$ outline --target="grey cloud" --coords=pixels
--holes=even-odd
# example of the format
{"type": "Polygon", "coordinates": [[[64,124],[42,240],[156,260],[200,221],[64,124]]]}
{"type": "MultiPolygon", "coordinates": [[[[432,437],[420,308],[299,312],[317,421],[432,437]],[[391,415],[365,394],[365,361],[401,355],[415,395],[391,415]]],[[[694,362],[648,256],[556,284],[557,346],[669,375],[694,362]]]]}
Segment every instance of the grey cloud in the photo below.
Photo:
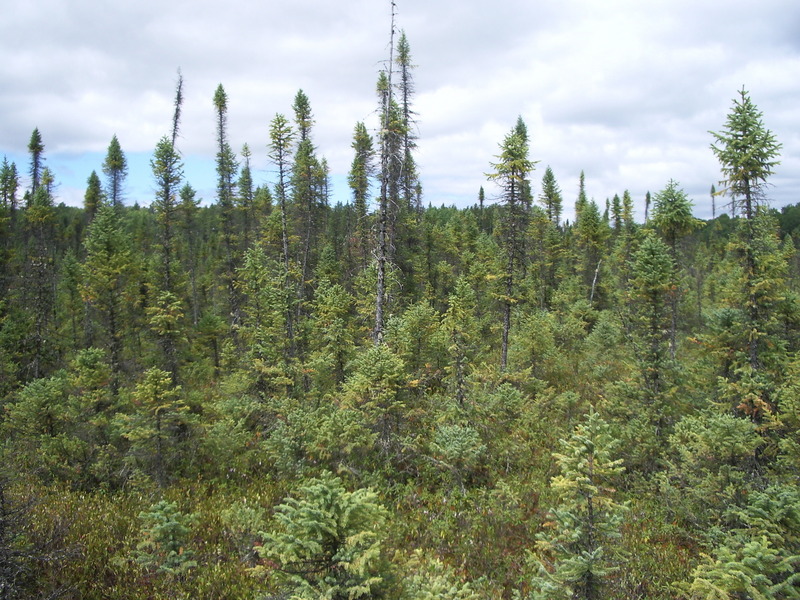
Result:
{"type": "MultiPolygon", "coordinates": [[[[472,203],[481,185],[501,139],[519,114],[530,124],[533,157],[552,166],[569,204],[580,170],[586,170],[588,191],[600,201],[629,187],[636,198],[662,187],[671,176],[700,196],[719,177],[707,131],[721,128],[735,92],[745,84],[784,146],[783,164],[774,181],[777,202],[800,201],[800,184],[795,174],[800,150],[800,115],[795,108],[800,82],[793,75],[800,64],[800,6],[780,0],[696,0],[533,3],[521,0],[503,0],[490,4],[473,0],[398,0],[397,26],[407,32],[416,69],[419,157],[426,201],[472,203]]],[[[185,156],[213,160],[214,142],[212,95],[219,82],[228,91],[230,138],[235,151],[246,141],[264,178],[270,177],[266,154],[269,122],[277,111],[290,115],[293,96],[300,87],[308,94],[317,120],[314,139],[340,180],[349,167],[352,128],[359,119],[375,128],[375,80],[388,55],[389,4],[368,0],[339,3],[312,0],[278,3],[143,0],[99,6],[96,1],[11,0],[0,26],[0,82],[0,153],[23,153],[33,126],[41,128],[49,152],[102,152],[115,132],[127,152],[148,152],[168,130],[177,67],[185,74],[186,98],[180,147],[185,156]]]]}

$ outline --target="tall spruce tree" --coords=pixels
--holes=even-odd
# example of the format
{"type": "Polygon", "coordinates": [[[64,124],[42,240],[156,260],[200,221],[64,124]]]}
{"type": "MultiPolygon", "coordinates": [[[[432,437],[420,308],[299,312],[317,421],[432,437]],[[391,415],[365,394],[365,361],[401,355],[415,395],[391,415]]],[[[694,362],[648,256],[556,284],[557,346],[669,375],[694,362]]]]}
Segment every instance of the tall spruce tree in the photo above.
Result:
{"type": "MultiPolygon", "coordinates": [[[[16,228],[17,220],[17,191],[19,187],[19,180],[15,163],[9,163],[4,155],[2,166],[0,166],[0,238],[2,242],[0,246],[0,297],[6,298],[12,277],[12,262],[14,239],[17,234],[16,228]]],[[[0,316],[4,314],[7,307],[0,303],[0,316]]]]}
{"type": "Polygon", "coordinates": [[[39,184],[25,213],[27,234],[30,242],[23,273],[26,283],[21,292],[24,304],[32,318],[26,344],[30,350],[29,361],[25,366],[28,375],[34,379],[43,376],[54,363],[57,352],[54,336],[55,298],[55,232],[56,218],[52,192],[54,176],[46,166],[41,172],[39,184]]]}
{"type": "Polygon", "coordinates": [[[550,165],[546,169],[542,179],[542,190],[540,196],[540,200],[545,210],[548,220],[552,222],[556,227],[559,227],[563,201],[561,192],[550,165]]]}
{"type": "Polygon", "coordinates": [[[84,197],[84,209],[88,222],[92,221],[99,208],[103,204],[104,198],[102,190],[101,183],[96,171],[92,171],[87,181],[87,188],[84,197]]]}
{"type": "Polygon", "coordinates": [[[122,150],[116,134],[115,134],[110,142],[102,168],[103,172],[107,178],[105,191],[109,201],[115,206],[121,206],[124,200],[123,191],[124,182],[128,174],[128,169],[127,160],[122,150]]]}
{"type": "Polygon", "coordinates": [[[155,333],[163,350],[167,370],[171,373],[173,382],[177,384],[178,374],[177,339],[178,321],[182,318],[178,290],[179,263],[177,250],[179,219],[178,193],[183,174],[183,164],[177,151],[168,137],[164,135],[158,143],[151,161],[151,166],[156,184],[156,195],[153,205],[158,225],[158,250],[160,281],[156,283],[155,299],[148,308],[151,327],[155,333]]]}
{"type": "Polygon", "coordinates": [[[410,47],[405,32],[401,30],[397,45],[396,63],[398,68],[399,103],[402,116],[402,163],[400,175],[400,189],[402,206],[420,211],[421,207],[418,196],[416,192],[418,181],[417,167],[413,155],[416,145],[416,137],[413,132],[414,123],[412,105],[412,98],[415,90],[412,72],[414,66],[411,60],[410,47]]]}
{"type": "Polygon", "coordinates": [[[30,174],[31,178],[30,199],[32,202],[40,184],[43,166],[43,155],[45,147],[40,133],[37,126],[33,131],[29,140],[28,149],[30,156],[30,174]]]}
{"type": "Polygon", "coordinates": [[[81,269],[81,294],[85,302],[97,312],[102,330],[105,334],[105,344],[109,349],[112,394],[116,396],[120,388],[122,369],[124,318],[132,299],[130,281],[134,267],[129,235],[124,230],[118,210],[111,204],[101,203],[84,242],[86,257],[81,269]]]}
{"type": "Polygon", "coordinates": [[[248,144],[244,144],[241,151],[242,163],[237,184],[239,205],[243,219],[243,247],[245,250],[250,247],[253,230],[257,228],[257,220],[255,212],[256,205],[255,198],[256,191],[252,177],[251,160],[252,154],[248,144]]]}
{"type": "Polygon", "coordinates": [[[530,199],[529,173],[533,170],[535,163],[530,160],[527,132],[521,117],[515,126],[500,145],[500,152],[497,163],[491,163],[494,171],[487,175],[490,180],[497,181],[501,188],[501,199],[503,207],[502,226],[503,249],[506,255],[506,271],[504,275],[502,344],[501,349],[501,369],[505,370],[507,366],[508,348],[512,308],[519,301],[515,297],[517,276],[524,268],[523,262],[525,255],[524,235],[526,231],[530,199]]]}
{"type": "Polygon", "coordinates": [[[391,214],[392,205],[396,206],[397,187],[398,139],[396,121],[396,104],[394,100],[392,79],[394,58],[395,14],[395,4],[391,3],[391,25],[389,47],[389,59],[386,64],[387,68],[380,73],[377,88],[379,103],[379,114],[381,122],[379,139],[380,147],[380,167],[379,171],[380,187],[378,214],[378,229],[376,243],[376,263],[377,269],[375,303],[375,323],[373,329],[373,341],[376,346],[384,343],[385,313],[387,297],[387,272],[391,264],[393,230],[391,214]]]}
{"type": "Polygon", "coordinates": [[[228,100],[224,87],[220,83],[215,91],[213,99],[216,121],[216,133],[217,151],[216,160],[217,182],[217,200],[220,207],[222,226],[222,237],[224,256],[223,275],[228,295],[228,313],[234,327],[241,319],[241,302],[236,287],[235,280],[237,265],[238,249],[235,228],[236,178],[238,167],[235,156],[228,141],[227,122],[228,100]]]}
{"type": "Polygon", "coordinates": [[[314,122],[309,99],[303,91],[299,90],[296,95],[293,106],[297,136],[297,141],[291,173],[292,217],[293,229],[301,239],[296,260],[300,267],[301,284],[298,289],[301,302],[311,294],[306,285],[310,278],[317,249],[317,241],[324,202],[320,194],[319,175],[320,163],[316,156],[316,150],[311,139],[311,129],[314,122]]]}
{"type": "Polygon", "coordinates": [[[744,222],[740,227],[745,271],[744,284],[746,296],[747,318],[746,327],[752,332],[749,338],[747,350],[750,368],[757,372],[762,366],[761,352],[766,341],[763,329],[764,307],[764,286],[759,283],[765,275],[760,268],[763,258],[759,259],[756,238],[764,230],[756,225],[758,206],[766,201],[767,180],[773,173],[773,168],[780,164],[778,159],[781,148],[773,133],[764,126],[761,113],[750,98],[748,92],[743,88],[734,102],[722,132],[710,132],[716,141],[710,147],[720,163],[723,176],[721,192],[730,197],[732,206],[743,210],[744,222]]]}
{"type": "Polygon", "coordinates": [[[351,146],[354,152],[354,156],[348,178],[348,182],[353,195],[353,207],[355,222],[354,228],[355,235],[356,252],[359,256],[361,269],[366,268],[369,254],[369,232],[368,213],[370,186],[370,181],[375,172],[373,142],[363,122],[358,122],[355,127],[351,146]]]}
{"type": "Polygon", "coordinates": [[[777,142],[773,133],[763,125],[762,114],[751,100],[747,91],[743,88],[739,93],[739,98],[734,99],[733,107],[721,132],[710,132],[716,141],[710,147],[720,163],[724,179],[719,183],[723,186],[720,192],[729,196],[733,204],[740,208],[748,222],[754,218],[757,206],[766,200],[765,193],[768,178],[773,174],[773,168],[780,164],[778,158],[782,146],[777,142]]]}
{"type": "Polygon", "coordinates": [[[18,209],[18,203],[17,194],[19,187],[19,176],[15,162],[9,162],[6,156],[4,156],[2,166],[0,166],[0,205],[7,209],[13,214],[18,209]]]}
{"type": "MultiPolygon", "coordinates": [[[[277,199],[280,213],[282,252],[282,261],[284,268],[284,285],[288,293],[292,286],[291,278],[288,215],[288,191],[290,168],[292,132],[291,126],[285,116],[277,113],[270,124],[270,138],[269,155],[278,170],[278,180],[275,186],[275,195],[277,199]]],[[[294,356],[294,318],[293,311],[290,307],[286,323],[286,334],[289,341],[289,354],[294,356]]]]}

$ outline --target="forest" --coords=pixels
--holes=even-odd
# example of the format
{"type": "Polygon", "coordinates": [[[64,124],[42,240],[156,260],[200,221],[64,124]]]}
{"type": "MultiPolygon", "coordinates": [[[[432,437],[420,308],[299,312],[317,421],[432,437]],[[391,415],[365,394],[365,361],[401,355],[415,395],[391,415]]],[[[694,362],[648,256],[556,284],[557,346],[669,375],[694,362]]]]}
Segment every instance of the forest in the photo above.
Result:
{"type": "Polygon", "coordinates": [[[234,152],[228,137],[228,97],[221,83],[207,104],[216,129],[216,199],[204,204],[184,176],[179,141],[183,80],[179,74],[171,123],[151,154],[153,197],[148,206],[126,203],[127,160],[115,134],[102,164],[88,177],[83,208],[57,203],[57,175],[46,166],[46,131],[32,130],[29,165],[2,162],[0,192],[0,599],[445,599],[800,599],[800,259],[794,241],[800,233],[800,204],[776,210],[768,204],[769,181],[782,149],[744,87],[707,141],[720,166],[719,188],[710,189],[715,218],[702,222],[678,181],[656,182],[642,223],[634,221],[634,200],[626,190],[602,203],[586,196],[584,175],[563,188],[537,153],[521,117],[487,159],[487,178],[502,190],[496,202],[477,189],[474,207],[441,207],[424,197],[417,165],[413,67],[408,39],[400,33],[376,84],[379,129],[353,125],[350,203],[331,205],[328,167],[315,146],[312,102],[301,89],[286,112],[271,119],[268,146],[275,182],[255,182],[248,145],[234,152]],[[565,203],[574,203],[574,220],[563,218],[565,203]]]}

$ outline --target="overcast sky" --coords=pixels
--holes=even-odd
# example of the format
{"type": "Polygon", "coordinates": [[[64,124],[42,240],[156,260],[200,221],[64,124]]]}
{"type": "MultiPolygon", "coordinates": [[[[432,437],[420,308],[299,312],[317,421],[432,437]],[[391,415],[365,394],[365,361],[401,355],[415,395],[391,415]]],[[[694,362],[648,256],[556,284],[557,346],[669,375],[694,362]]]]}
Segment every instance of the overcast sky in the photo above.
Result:
{"type": "MultiPolygon", "coordinates": [[[[768,194],[776,207],[800,202],[800,3],[795,0],[493,0],[397,0],[396,28],[406,31],[414,62],[419,164],[425,203],[465,206],[475,203],[481,185],[492,200],[497,192],[485,177],[503,139],[520,114],[529,127],[532,159],[540,161],[532,177],[536,194],[546,165],[552,167],[571,213],[581,170],[585,171],[588,195],[600,203],[629,189],[637,204],[637,220],[642,220],[645,192],[657,192],[674,178],[694,201],[696,216],[711,217],[709,189],[720,177],[708,130],[721,130],[738,89],[745,87],[784,149],[768,194]]],[[[109,140],[116,133],[131,165],[125,202],[149,204],[153,186],[148,160],[159,138],[169,132],[178,67],[184,76],[185,100],[179,147],[186,163],[187,178],[207,203],[215,200],[213,91],[220,82],[228,93],[230,143],[237,152],[247,142],[253,152],[257,183],[271,183],[275,177],[267,157],[269,122],[277,112],[292,116],[291,103],[299,88],[309,97],[316,122],[312,138],[330,164],[335,200],[346,201],[353,126],[358,120],[375,127],[375,81],[389,54],[390,14],[389,0],[297,0],[282,2],[187,0],[139,0],[132,2],[89,0],[5,0],[0,32],[0,152],[28,172],[27,144],[34,126],[41,130],[47,163],[59,184],[57,201],[80,206],[88,175],[100,168],[109,140]]]]}

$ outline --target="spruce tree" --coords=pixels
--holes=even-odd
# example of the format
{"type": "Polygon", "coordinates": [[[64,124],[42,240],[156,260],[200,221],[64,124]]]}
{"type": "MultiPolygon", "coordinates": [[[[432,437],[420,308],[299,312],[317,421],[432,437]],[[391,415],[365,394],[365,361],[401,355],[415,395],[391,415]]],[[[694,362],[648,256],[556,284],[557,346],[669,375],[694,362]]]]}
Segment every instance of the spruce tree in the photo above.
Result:
{"type": "Polygon", "coordinates": [[[105,344],[109,349],[112,394],[116,397],[121,383],[125,315],[132,298],[130,287],[132,274],[134,267],[129,237],[123,228],[117,209],[109,204],[101,204],[97,210],[97,214],[90,227],[84,243],[86,257],[81,270],[81,294],[85,302],[98,313],[101,327],[105,334],[105,344]]]}
{"type": "Polygon", "coordinates": [[[182,179],[183,164],[178,153],[169,138],[165,136],[158,143],[150,163],[156,183],[156,195],[153,205],[158,225],[158,252],[160,279],[155,285],[156,292],[155,297],[148,307],[151,329],[155,332],[164,354],[165,364],[172,376],[173,384],[178,382],[178,354],[177,341],[182,313],[181,302],[178,292],[178,269],[179,265],[177,249],[179,219],[178,188],[182,179]]]}
{"type": "Polygon", "coordinates": [[[122,205],[124,197],[123,194],[123,188],[124,182],[128,174],[128,169],[127,160],[122,150],[116,135],[114,135],[109,145],[105,159],[102,168],[103,172],[107,178],[106,183],[106,195],[113,206],[117,207],[122,205]]]}
{"type": "Polygon", "coordinates": [[[403,208],[411,208],[417,211],[421,209],[418,196],[415,192],[418,182],[417,169],[413,154],[416,147],[416,140],[413,131],[414,119],[413,121],[412,98],[415,90],[412,72],[414,66],[411,61],[410,47],[405,32],[401,31],[397,44],[397,54],[396,61],[398,68],[399,88],[398,93],[402,119],[402,164],[399,184],[403,208]]]}
{"type": "Polygon", "coordinates": [[[87,188],[84,197],[84,210],[86,214],[87,221],[91,222],[105,199],[102,190],[100,180],[95,171],[92,171],[87,181],[87,188]]]}
{"type": "Polygon", "coordinates": [[[30,199],[33,199],[40,185],[43,166],[43,155],[45,147],[39,129],[35,128],[32,133],[29,141],[28,148],[30,155],[30,174],[31,178],[30,199]]]}
{"type": "Polygon", "coordinates": [[[511,324],[512,307],[518,301],[515,297],[517,277],[524,269],[525,246],[524,235],[526,230],[530,197],[529,173],[533,170],[535,163],[530,160],[527,133],[524,123],[520,118],[515,126],[500,145],[501,152],[496,163],[491,163],[494,171],[486,176],[491,180],[497,181],[501,187],[501,199],[503,207],[502,228],[503,247],[506,255],[506,271],[504,275],[502,344],[501,349],[501,370],[505,370],[507,366],[509,335],[511,324]]]}
{"type": "Polygon", "coordinates": [[[540,196],[540,200],[545,210],[547,217],[556,227],[560,227],[560,219],[562,211],[562,205],[563,201],[561,192],[550,165],[546,169],[542,179],[542,190],[540,196]]]}
{"type": "Polygon", "coordinates": [[[743,88],[739,93],[739,98],[734,99],[733,107],[721,132],[710,132],[716,141],[710,146],[720,163],[724,179],[719,183],[723,186],[720,192],[730,196],[733,204],[742,209],[745,218],[749,221],[754,218],[757,206],[765,200],[765,191],[768,179],[773,173],[773,169],[780,164],[778,158],[782,146],[777,142],[773,133],[763,125],[762,114],[751,100],[747,91],[743,88]]]}
{"type": "Polygon", "coordinates": [[[4,156],[2,165],[0,168],[0,205],[8,210],[13,214],[18,209],[18,203],[17,194],[19,187],[19,179],[16,164],[8,161],[7,157],[4,156]]]}
{"type": "Polygon", "coordinates": [[[236,233],[235,214],[236,192],[235,188],[238,164],[228,141],[227,125],[228,96],[220,83],[215,91],[213,99],[216,121],[216,135],[217,151],[216,160],[217,182],[217,199],[220,209],[222,224],[222,242],[224,254],[223,271],[223,279],[226,285],[228,300],[228,313],[234,328],[241,319],[240,309],[241,301],[236,290],[235,277],[237,266],[238,246],[236,233]]]}
{"type": "Polygon", "coordinates": [[[247,144],[244,144],[241,151],[241,155],[243,160],[239,174],[239,178],[237,183],[239,207],[241,211],[243,219],[243,247],[245,250],[250,247],[253,230],[257,230],[258,226],[255,209],[256,207],[255,197],[256,191],[252,177],[251,162],[252,154],[247,144]]]}
{"type": "Polygon", "coordinates": [[[368,216],[370,181],[375,174],[374,153],[372,139],[363,122],[358,122],[355,127],[352,145],[354,156],[348,178],[348,182],[353,195],[353,209],[356,222],[354,227],[356,251],[360,259],[360,265],[361,269],[366,269],[370,249],[369,240],[370,242],[368,216]]]}
{"type": "Polygon", "coordinates": [[[317,158],[316,151],[311,138],[311,128],[314,122],[309,100],[303,91],[299,90],[296,95],[293,107],[295,115],[295,124],[297,131],[297,141],[291,173],[291,186],[292,228],[300,238],[300,245],[298,249],[296,260],[300,267],[301,284],[298,289],[299,301],[303,301],[311,294],[307,287],[317,254],[317,240],[321,224],[326,199],[322,197],[320,181],[320,162],[317,158]]]}
{"type": "Polygon", "coordinates": [[[55,240],[56,216],[52,193],[54,176],[46,166],[41,172],[39,184],[25,212],[27,234],[30,244],[23,274],[27,281],[21,292],[24,304],[32,319],[27,344],[31,353],[26,369],[32,378],[41,377],[52,364],[57,354],[53,328],[55,313],[55,259],[56,255],[55,240]]]}
{"type": "Polygon", "coordinates": [[[383,526],[388,516],[386,509],[380,504],[374,491],[363,488],[350,492],[346,490],[341,479],[326,472],[319,478],[309,480],[302,484],[295,495],[287,497],[276,509],[276,529],[268,533],[262,533],[266,543],[257,549],[263,558],[274,561],[289,594],[296,598],[328,598],[332,600],[347,600],[378,597],[387,574],[382,552],[383,526]]]}
{"type": "MultiPolygon", "coordinates": [[[[295,274],[290,253],[289,205],[291,162],[291,145],[294,135],[291,127],[285,116],[277,113],[270,124],[270,135],[269,156],[276,167],[278,172],[278,179],[275,185],[275,194],[278,205],[281,233],[281,252],[283,268],[283,284],[284,292],[287,298],[293,297],[293,281],[295,274]]],[[[285,324],[289,358],[296,355],[295,329],[295,319],[293,303],[289,302],[286,308],[287,312],[285,324]]]]}
{"type": "Polygon", "coordinates": [[[532,582],[533,591],[531,597],[537,600],[600,600],[606,580],[616,569],[615,543],[620,536],[625,507],[614,500],[614,481],[623,471],[622,461],[613,457],[617,443],[610,431],[610,426],[592,409],[583,423],[576,427],[569,439],[561,441],[562,452],[554,455],[559,468],[559,474],[552,478],[550,486],[558,501],[551,511],[547,528],[537,536],[537,555],[539,559],[539,573],[532,582]]]}
{"type": "Polygon", "coordinates": [[[762,116],[744,88],[740,92],[721,132],[711,132],[716,142],[710,146],[720,163],[724,179],[719,183],[724,187],[720,192],[731,197],[731,206],[741,208],[744,215],[742,249],[744,260],[747,315],[748,321],[746,325],[752,332],[748,346],[749,363],[752,370],[757,371],[762,367],[761,347],[764,341],[762,321],[764,304],[759,297],[764,293],[759,289],[758,282],[765,274],[759,272],[760,262],[757,256],[757,236],[759,232],[756,225],[757,209],[766,199],[765,191],[768,179],[773,173],[773,168],[780,164],[778,160],[781,147],[770,130],[763,125],[762,116]]]}

